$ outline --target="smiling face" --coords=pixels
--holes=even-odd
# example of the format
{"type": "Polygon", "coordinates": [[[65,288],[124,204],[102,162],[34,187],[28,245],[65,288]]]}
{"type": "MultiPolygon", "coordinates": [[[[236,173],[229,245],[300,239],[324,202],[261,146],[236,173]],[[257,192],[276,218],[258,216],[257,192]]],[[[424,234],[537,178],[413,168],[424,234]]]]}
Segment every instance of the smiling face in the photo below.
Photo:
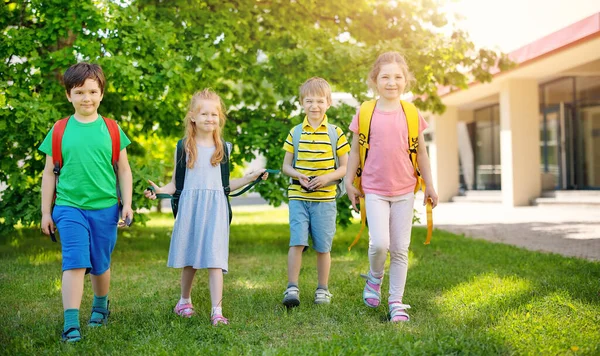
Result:
{"type": "Polygon", "coordinates": [[[398,100],[406,87],[407,81],[406,74],[401,65],[395,62],[393,62],[382,65],[376,80],[376,88],[381,97],[390,100],[398,100]]]}
{"type": "Polygon", "coordinates": [[[103,98],[103,94],[97,81],[93,79],[86,79],[82,86],[71,88],[70,92],[67,92],[67,99],[73,104],[75,111],[76,118],[87,120],[86,119],[92,120],[97,118],[98,114],[97,110],[103,98]]]}
{"type": "Polygon", "coordinates": [[[309,120],[320,120],[324,117],[326,112],[330,106],[330,104],[327,97],[314,94],[310,94],[302,98],[302,106],[309,120]]]}
{"type": "Polygon", "coordinates": [[[220,121],[220,116],[221,106],[219,101],[215,100],[201,100],[197,103],[199,108],[197,112],[191,120],[195,126],[198,131],[207,133],[215,131],[219,127],[220,121]]]}

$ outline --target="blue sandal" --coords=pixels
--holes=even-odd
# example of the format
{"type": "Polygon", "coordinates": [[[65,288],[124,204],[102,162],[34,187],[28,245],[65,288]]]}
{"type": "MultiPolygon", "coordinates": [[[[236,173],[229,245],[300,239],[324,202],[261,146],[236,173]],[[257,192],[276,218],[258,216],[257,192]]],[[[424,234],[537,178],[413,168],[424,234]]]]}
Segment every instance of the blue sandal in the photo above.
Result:
{"type": "Polygon", "coordinates": [[[88,326],[92,327],[96,327],[104,325],[106,325],[108,320],[109,314],[110,316],[109,305],[110,301],[107,302],[107,306],[106,308],[98,307],[92,307],[92,313],[90,319],[88,323],[88,326]],[[97,313],[103,315],[99,318],[92,318],[92,317],[94,313],[97,313]]]}
{"type": "Polygon", "coordinates": [[[80,327],[72,327],[65,331],[61,334],[62,340],[62,342],[76,342],[81,340],[81,331],[80,327]],[[74,332],[75,331],[79,332],[79,335],[73,335],[70,333],[74,332]]]}

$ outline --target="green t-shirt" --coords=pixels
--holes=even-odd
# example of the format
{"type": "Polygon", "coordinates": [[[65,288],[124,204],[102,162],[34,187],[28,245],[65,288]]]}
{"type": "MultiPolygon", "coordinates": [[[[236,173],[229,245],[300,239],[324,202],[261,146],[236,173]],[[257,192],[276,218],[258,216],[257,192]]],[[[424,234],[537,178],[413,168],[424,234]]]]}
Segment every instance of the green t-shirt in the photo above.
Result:
{"type": "MultiPolygon", "coordinates": [[[[111,162],[112,154],[112,141],[107,126],[100,115],[96,121],[88,123],[80,123],[72,115],[67,124],[62,141],[63,166],[61,170],[56,191],[56,205],[70,206],[88,210],[109,208],[117,203],[116,178],[111,162]]],[[[39,150],[52,157],[52,128],[40,146],[39,150]]],[[[131,142],[119,126],[120,138],[120,149],[127,147],[131,142]]]]}

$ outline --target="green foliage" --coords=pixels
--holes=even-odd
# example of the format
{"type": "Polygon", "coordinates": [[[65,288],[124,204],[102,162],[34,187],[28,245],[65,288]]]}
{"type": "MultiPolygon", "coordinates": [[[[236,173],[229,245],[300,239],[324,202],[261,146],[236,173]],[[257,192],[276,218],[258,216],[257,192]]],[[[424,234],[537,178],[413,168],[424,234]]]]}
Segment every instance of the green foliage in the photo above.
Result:
{"type": "MultiPolygon", "coordinates": [[[[156,141],[174,142],[183,134],[182,121],[190,97],[197,90],[208,86],[220,93],[230,109],[227,136],[235,143],[234,162],[248,161],[257,153],[265,154],[270,167],[280,167],[283,152],[280,145],[291,125],[300,120],[294,103],[299,85],[308,78],[316,75],[326,78],[336,90],[350,92],[361,100],[367,91],[364,81],[370,65],[380,52],[394,49],[404,52],[417,79],[413,92],[420,98],[417,103],[420,109],[438,112],[444,110],[436,90],[440,84],[464,88],[472,78],[468,71],[478,80],[490,80],[489,68],[499,60],[503,66],[506,58],[488,50],[476,51],[464,32],[457,31],[447,38],[439,28],[446,23],[434,0],[407,1],[359,0],[348,6],[345,2],[223,0],[151,0],[74,2],[63,0],[5,0],[1,6],[0,85],[0,180],[9,186],[1,195],[0,208],[4,218],[0,231],[6,231],[19,221],[25,225],[36,224],[39,218],[39,188],[44,159],[37,149],[54,122],[72,112],[61,85],[62,74],[70,65],[82,60],[99,63],[104,69],[108,81],[100,114],[117,119],[127,134],[136,143],[129,148],[135,184],[134,208],[149,207],[140,190],[150,176],[168,178],[172,169],[171,147],[156,147],[156,141]],[[154,141],[138,142],[151,133],[154,141]]],[[[260,186],[259,191],[274,206],[285,200],[286,178],[278,177],[260,186]]],[[[345,128],[354,110],[332,110],[331,116],[345,128]]],[[[343,222],[349,213],[341,209],[343,222]]]]}
{"type": "Polygon", "coordinates": [[[180,296],[180,270],[166,267],[173,218],[171,214],[153,215],[150,227],[133,226],[120,232],[112,263],[111,312],[108,327],[90,328],[85,325],[91,309],[92,294],[91,285],[86,277],[80,317],[84,339],[77,346],[59,342],[62,325],[60,246],[39,235],[37,229],[19,229],[12,235],[0,235],[0,316],[0,342],[3,353],[11,355],[55,354],[184,355],[190,354],[273,355],[391,354],[412,355],[596,355],[600,353],[600,306],[598,299],[599,263],[528,251],[514,247],[466,238],[437,230],[432,244],[424,247],[425,229],[414,228],[409,260],[409,270],[404,302],[411,305],[409,323],[394,325],[387,321],[388,282],[383,283],[383,306],[373,309],[365,307],[361,299],[364,280],[358,276],[368,270],[368,237],[364,237],[350,253],[347,248],[359,228],[356,224],[347,230],[338,230],[333,246],[329,288],[333,295],[332,305],[313,305],[312,300],[317,282],[316,255],[311,248],[304,254],[299,283],[301,306],[289,312],[280,304],[285,287],[289,233],[286,209],[269,209],[265,211],[240,211],[235,209],[231,228],[229,272],[224,278],[223,313],[232,322],[226,327],[213,328],[209,323],[210,297],[206,270],[198,271],[191,294],[197,315],[190,319],[180,318],[171,311],[180,296]]]}

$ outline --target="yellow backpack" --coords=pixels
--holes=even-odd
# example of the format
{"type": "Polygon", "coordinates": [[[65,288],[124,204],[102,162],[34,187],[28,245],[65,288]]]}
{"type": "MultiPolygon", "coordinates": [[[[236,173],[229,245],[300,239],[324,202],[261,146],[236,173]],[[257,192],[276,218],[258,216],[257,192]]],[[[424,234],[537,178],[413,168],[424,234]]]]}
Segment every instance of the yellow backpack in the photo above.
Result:
{"type": "MultiPolygon", "coordinates": [[[[359,115],[359,154],[360,160],[355,179],[353,184],[364,196],[360,199],[361,229],[348,249],[350,250],[358,241],[366,225],[366,208],[363,189],[362,191],[361,178],[369,146],[369,133],[371,120],[376,104],[376,99],[362,103],[360,108],[359,115]]],[[[418,112],[415,106],[411,103],[401,100],[401,104],[407,119],[409,146],[408,153],[414,168],[414,172],[417,182],[414,190],[415,194],[419,189],[425,190],[425,183],[421,176],[418,166],[417,158],[419,127],[419,121],[418,112]]],[[[433,225],[432,216],[432,206],[429,199],[426,204],[427,216],[427,223],[428,229],[425,244],[429,244],[431,239],[433,225]]]]}

